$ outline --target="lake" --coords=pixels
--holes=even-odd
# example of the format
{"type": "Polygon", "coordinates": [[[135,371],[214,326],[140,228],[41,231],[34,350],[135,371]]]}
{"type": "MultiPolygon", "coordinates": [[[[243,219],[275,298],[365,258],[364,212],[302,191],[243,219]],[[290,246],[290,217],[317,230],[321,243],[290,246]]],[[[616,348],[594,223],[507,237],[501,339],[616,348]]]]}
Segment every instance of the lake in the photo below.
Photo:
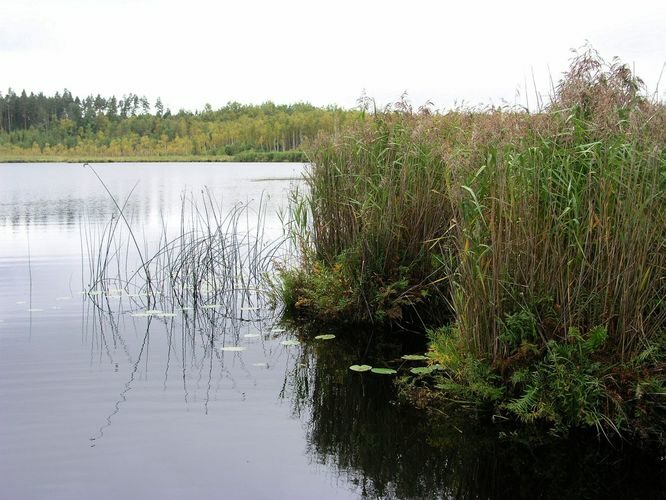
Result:
{"type": "MultiPolygon", "coordinates": [[[[663,466],[629,451],[620,459],[603,444],[581,447],[572,442],[543,446],[507,439],[502,427],[475,425],[472,419],[434,416],[398,402],[392,377],[348,371],[354,363],[382,364],[423,349],[423,340],[410,335],[324,330],[337,336],[334,340],[292,342],[298,333],[272,309],[253,266],[289,256],[273,244],[283,237],[282,221],[290,190],[300,183],[302,164],[122,164],[94,165],[103,185],[90,168],[68,164],[0,164],[0,499],[227,498],[231,499],[420,498],[662,498],[664,493],[663,466]],[[212,301],[202,308],[164,298],[168,291],[136,287],[142,271],[137,255],[149,256],[179,235],[184,219],[197,226],[208,209],[226,220],[224,237],[240,252],[208,257],[206,249],[198,255],[206,265],[237,264],[227,275],[233,294],[211,296],[210,290],[200,290],[200,297],[212,301]],[[93,282],[101,260],[108,264],[109,288],[93,282]],[[269,251],[270,259],[243,260],[245,256],[269,251]],[[116,204],[122,206],[125,220],[120,220],[116,204]]],[[[188,266],[179,260],[177,243],[156,262],[165,277],[188,266]]]]}

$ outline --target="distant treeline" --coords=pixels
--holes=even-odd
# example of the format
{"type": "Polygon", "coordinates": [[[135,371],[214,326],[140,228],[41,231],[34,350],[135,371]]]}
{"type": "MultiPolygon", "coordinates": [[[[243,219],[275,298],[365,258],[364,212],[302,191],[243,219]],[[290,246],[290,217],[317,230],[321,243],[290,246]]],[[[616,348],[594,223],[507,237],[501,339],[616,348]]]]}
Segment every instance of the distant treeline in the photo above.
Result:
{"type": "Polygon", "coordinates": [[[285,160],[300,158],[299,147],[304,140],[314,138],[321,132],[334,132],[359,114],[336,107],[319,108],[306,103],[279,105],[269,102],[258,105],[248,105],[232,102],[215,111],[208,103],[201,112],[180,111],[173,113],[158,99],[152,106],[147,98],[130,93],[121,98],[96,96],[75,97],[67,90],[52,96],[23,92],[19,95],[10,89],[4,95],[0,93],[0,160],[12,160],[50,158],[162,158],[192,156],[248,159],[285,160]]]}

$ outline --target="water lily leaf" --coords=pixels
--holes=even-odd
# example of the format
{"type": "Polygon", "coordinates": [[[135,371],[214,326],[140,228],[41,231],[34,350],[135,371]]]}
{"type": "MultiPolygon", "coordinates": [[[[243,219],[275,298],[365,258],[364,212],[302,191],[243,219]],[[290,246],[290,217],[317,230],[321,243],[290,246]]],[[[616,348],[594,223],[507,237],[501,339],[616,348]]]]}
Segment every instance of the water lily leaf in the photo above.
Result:
{"type": "Polygon", "coordinates": [[[431,366],[426,366],[428,367],[418,367],[412,368],[411,367],[410,372],[417,375],[426,375],[432,373],[435,369],[435,368],[431,366]]]}
{"type": "Polygon", "coordinates": [[[317,340],[330,340],[335,338],[336,336],[333,334],[321,334],[323,335],[318,335],[314,337],[317,340]]]}
{"type": "Polygon", "coordinates": [[[300,345],[300,342],[297,340],[286,340],[281,342],[281,344],[285,346],[296,346],[300,345]]]}
{"type": "Polygon", "coordinates": [[[372,368],[371,371],[372,373],[384,375],[389,375],[397,373],[397,371],[393,369],[387,368],[372,368]]]}
{"type": "Polygon", "coordinates": [[[368,371],[372,369],[372,367],[368,365],[353,365],[349,367],[350,370],[358,372],[364,372],[368,371]]]}
{"type": "Polygon", "coordinates": [[[239,346],[227,346],[223,347],[221,347],[218,349],[222,351],[235,352],[239,352],[244,351],[247,349],[245,347],[239,346]]]}
{"type": "Polygon", "coordinates": [[[424,355],[413,354],[409,354],[407,355],[403,355],[401,358],[408,361],[418,361],[430,359],[428,357],[424,355]]]}

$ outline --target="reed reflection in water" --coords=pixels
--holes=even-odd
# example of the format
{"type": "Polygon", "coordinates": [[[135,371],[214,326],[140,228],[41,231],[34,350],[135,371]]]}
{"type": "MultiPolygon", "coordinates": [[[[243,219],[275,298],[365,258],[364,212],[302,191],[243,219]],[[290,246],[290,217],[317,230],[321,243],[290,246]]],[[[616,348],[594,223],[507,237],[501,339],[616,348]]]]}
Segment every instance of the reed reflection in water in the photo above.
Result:
{"type": "Polygon", "coordinates": [[[396,335],[391,339],[378,340],[378,335],[347,331],[328,342],[311,341],[301,351],[300,358],[289,375],[288,396],[294,412],[303,418],[307,430],[308,450],[312,460],[336,470],[344,482],[355,485],[357,492],[365,498],[454,498],[458,499],[535,498],[663,498],[666,485],[664,466],[632,450],[613,450],[602,441],[596,447],[582,446],[574,438],[555,444],[538,444],[500,437],[501,432],[510,432],[510,428],[479,422],[470,415],[440,415],[399,403],[393,377],[349,371],[348,367],[360,361],[379,367],[389,361],[400,362],[400,356],[419,347],[413,340],[396,335]]]}

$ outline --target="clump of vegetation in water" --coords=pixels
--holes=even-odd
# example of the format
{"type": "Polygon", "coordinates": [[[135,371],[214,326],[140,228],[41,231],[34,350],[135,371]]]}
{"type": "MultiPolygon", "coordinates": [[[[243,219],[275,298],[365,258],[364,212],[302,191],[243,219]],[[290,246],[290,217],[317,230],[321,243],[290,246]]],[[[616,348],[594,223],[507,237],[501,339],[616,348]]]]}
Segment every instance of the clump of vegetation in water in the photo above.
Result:
{"type": "Polygon", "coordinates": [[[548,104],[536,114],[504,109],[434,115],[405,107],[377,114],[369,121],[312,145],[308,194],[298,197],[302,239],[305,255],[301,268],[285,272],[285,298],[291,306],[315,317],[327,309],[327,316],[396,323],[417,317],[432,330],[431,362],[445,368],[427,373],[433,389],[449,399],[488,406],[501,414],[526,423],[542,422],[559,433],[575,427],[592,427],[605,434],[632,432],[658,438],[664,433],[664,336],[666,321],[666,106],[647,97],[641,82],[620,62],[606,63],[591,50],[576,58],[548,104]],[[324,280],[337,273],[340,280],[324,280]]]}
{"type": "Polygon", "coordinates": [[[404,102],[399,111],[376,114],[369,120],[361,120],[343,133],[324,137],[310,145],[311,168],[306,177],[308,192],[295,198],[294,232],[300,240],[303,251],[302,267],[283,272],[283,301],[301,314],[321,319],[387,323],[413,320],[415,311],[440,320],[451,313],[447,303],[449,281],[451,205],[447,200],[448,171],[438,151],[438,144],[420,126],[420,117],[412,113],[404,102]]]}

